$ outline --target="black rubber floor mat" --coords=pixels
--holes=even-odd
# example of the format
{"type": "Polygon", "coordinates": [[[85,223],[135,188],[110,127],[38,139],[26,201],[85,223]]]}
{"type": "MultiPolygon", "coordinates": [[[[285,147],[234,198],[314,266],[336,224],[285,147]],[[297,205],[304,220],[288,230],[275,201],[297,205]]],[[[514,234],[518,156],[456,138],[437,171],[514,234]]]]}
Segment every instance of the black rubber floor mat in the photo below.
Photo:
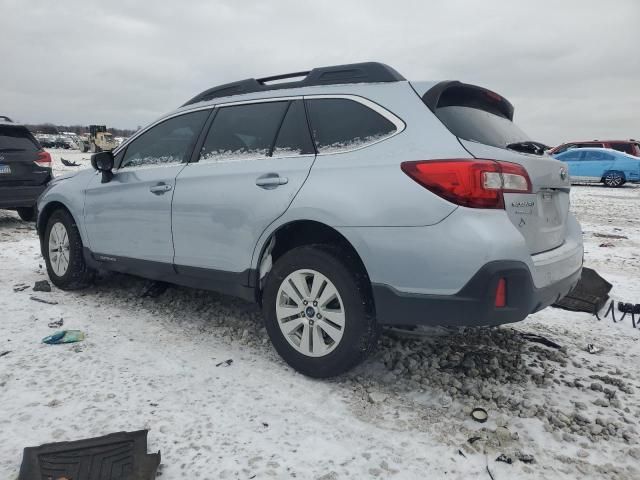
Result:
{"type": "Polygon", "coordinates": [[[608,294],[612,287],[612,285],[599,275],[595,270],[588,268],[583,268],[581,277],[575,288],[569,292],[569,294],[558,302],[553,304],[553,306],[573,311],[582,311],[592,313],[599,311],[604,305],[609,298],[608,294]]]}
{"type": "Polygon", "coordinates": [[[147,454],[147,429],[133,432],[118,432],[101,437],[76,441],[45,444],[38,447],[28,447],[24,449],[23,459],[18,480],[152,480],[156,478],[157,469],[160,463],[160,451],[156,454],[147,454]]]}

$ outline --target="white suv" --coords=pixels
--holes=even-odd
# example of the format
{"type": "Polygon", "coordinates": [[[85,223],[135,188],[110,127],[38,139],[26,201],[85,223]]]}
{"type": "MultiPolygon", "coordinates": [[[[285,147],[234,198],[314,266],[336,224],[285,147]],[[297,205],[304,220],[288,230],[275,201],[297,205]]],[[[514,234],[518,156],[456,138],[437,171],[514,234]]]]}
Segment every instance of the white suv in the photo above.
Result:
{"type": "Polygon", "coordinates": [[[569,210],[569,181],[565,164],[548,156],[512,123],[513,107],[504,97],[483,88],[458,82],[411,82],[380,62],[316,68],[308,72],[233,83],[209,89],[134,135],[114,151],[95,154],[91,160],[97,172],[88,170],[54,180],[39,201],[38,228],[49,274],[54,284],[67,290],[88,285],[95,269],[108,269],[238,296],[262,304],[268,332],[278,352],[289,364],[306,375],[321,377],[339,374],[362,360],[375,344],[380,325],[493,325],[518,321],[563,297],[580,277],[583,252],[580,227],[569,210]]]}

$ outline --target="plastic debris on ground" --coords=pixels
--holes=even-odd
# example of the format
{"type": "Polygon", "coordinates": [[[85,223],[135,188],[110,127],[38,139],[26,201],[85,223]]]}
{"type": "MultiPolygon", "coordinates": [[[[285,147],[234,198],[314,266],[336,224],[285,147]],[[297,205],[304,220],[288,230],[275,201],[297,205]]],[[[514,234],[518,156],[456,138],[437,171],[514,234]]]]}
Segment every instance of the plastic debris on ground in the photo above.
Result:
{"type": "Polygon", "coordinates": [[[42,339],[42,343],[54,345],[55,344],[60,344],[73,343],[85,340],[85,333],[79,330],[64,330],[55,333],[42,339]]]}

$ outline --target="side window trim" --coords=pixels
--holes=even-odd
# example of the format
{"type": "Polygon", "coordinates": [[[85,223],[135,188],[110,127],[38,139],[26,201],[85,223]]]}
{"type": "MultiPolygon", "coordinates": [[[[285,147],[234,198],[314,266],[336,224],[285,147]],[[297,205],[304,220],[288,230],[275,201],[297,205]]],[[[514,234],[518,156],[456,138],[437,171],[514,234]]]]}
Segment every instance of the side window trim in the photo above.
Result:
{"type": "Polygon", "coordinates": [[[287,105],[281,118],[280,119],[279,124],[272,141],[268,152],[266,157],[273,157],[273,152],[281,130],[287,114],[291,108],[292,100],[289,100],[287,105]]]}
{"type": "Polygon", "coordinates": [[[332,155],[348,153],[366,148],[376,144],[390,139],[401,133],[407,127],[403,120],[387,109],[379,104],[362,96],[351,94],[317,94],[315,95],[306,95],[303,97],[305,101],[305,111],[307,114],[307,120],[310,131],[311,129],[307,106],[307,100],[322,99],[343,99],[355,101],[376,112],[394,125],[396,129],[393,133],[385,137],[357,147],[347,149],[337,152],[329,152],[323,153],[318,150],[313,141],[317,156],[332,155]]]}

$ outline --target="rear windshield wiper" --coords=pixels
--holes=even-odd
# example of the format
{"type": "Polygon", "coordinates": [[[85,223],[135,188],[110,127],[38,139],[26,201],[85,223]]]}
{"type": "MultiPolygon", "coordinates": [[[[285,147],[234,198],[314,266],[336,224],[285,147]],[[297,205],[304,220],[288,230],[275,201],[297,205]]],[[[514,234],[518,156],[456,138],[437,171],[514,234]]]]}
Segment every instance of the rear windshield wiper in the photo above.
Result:
{"type": "Polygon", "coordinates": [[[522,142],[518,142],[507,144],[506,148],[516,151],[526,153],[532,153],[538,155],[544,155],[545,149],[543,145],[537,142],[529,141],[524,141],[522,142]]]}

